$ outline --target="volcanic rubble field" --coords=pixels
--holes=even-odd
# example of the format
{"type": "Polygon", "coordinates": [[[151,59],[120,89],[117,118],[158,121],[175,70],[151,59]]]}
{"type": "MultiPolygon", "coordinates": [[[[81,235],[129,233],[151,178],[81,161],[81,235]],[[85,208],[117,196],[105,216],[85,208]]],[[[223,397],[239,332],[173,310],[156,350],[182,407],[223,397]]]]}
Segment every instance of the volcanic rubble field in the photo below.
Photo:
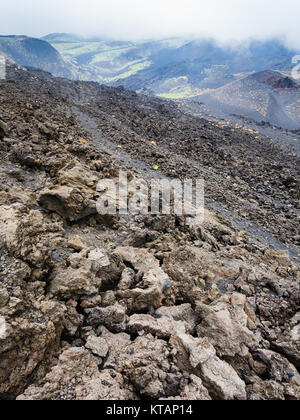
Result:
{"type": "Polygon", "coordinates": [[[0,314],[7,323],[6,339],[0,340],[0,398],[24,400],[123,400],[248,399],[253,400],[300,399],[300,377],[299,248],[299,160],[292,154],[276,146],[268,139],[236,130],[218,128],[208,121],[190,116],[170,103],[95,84],[57,79],[46,73],[10,66],[7,80],[0,82],[0,155],[0,314]],[[160,215],[100,216],[96,210],[96,184],[101,179],[118,177],[120,167],[128,169],[131,177],[205,178],[207,203],[220,209],[219,216],[207,209],[203,224],[195,216],[191,224],[186,217],[160,215]],[[234,228],[233,218],[244,220],[257,227],[257,237],[234,228]],[[274,247],[258,240],[261,232],[266,232],[278,246],[274,247]],[[294,250],[294,257],[281,250],[280,245],[294,250]],[[87,144],[79,143],[82,136],[88,140],[87,144]]]}

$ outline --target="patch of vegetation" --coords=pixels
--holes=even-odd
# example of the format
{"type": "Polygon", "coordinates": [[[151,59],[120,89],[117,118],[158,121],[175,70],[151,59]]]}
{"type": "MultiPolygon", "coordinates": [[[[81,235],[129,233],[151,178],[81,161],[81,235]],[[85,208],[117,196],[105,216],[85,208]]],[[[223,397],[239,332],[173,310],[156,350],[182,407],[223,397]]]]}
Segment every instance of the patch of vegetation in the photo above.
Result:
{"type": "Polygon", "coordinates": [[[56,42],[52,44],[60,53],[64,58],[77,68],[76,74],[78,79],[85,80],[94,80],[100,82],[116,82],[131,76],[148,67],[153,63],[145,58],[137,58],[134,54],[130,55],[131,50],[137,45],[131,42],[110,42],[102,41],[100,42],[92,41],[77,42],[56,42]]]}
{"type": "MultiPolygon", "coordinates": [[[[149,61],[140,60],[135,63],[130,64],[129,66],[129,70],[122,73],[117,76],[109,78],[108,81],[110,82],[114,82],[118,80],[124,79],[136,74],[140,71],[145,69],[150,66],[151,66],[152,62],[150,61],[149,61]]],[[[126,66],[127,67],[128,69],[128,66],[126,66]]]]}

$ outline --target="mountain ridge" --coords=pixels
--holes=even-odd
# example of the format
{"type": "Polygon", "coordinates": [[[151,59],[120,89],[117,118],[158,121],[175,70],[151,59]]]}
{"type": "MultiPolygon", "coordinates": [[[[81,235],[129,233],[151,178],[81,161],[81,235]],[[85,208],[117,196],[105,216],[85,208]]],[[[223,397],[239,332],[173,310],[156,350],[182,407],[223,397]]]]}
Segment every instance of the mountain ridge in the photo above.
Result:
{"type": "Polygon", "coordinates": [[[9,36],[0,36],[0,53],[8,56],[18,64],[24,66],[35,67],[52,73],[57,76],[72,78],[72,73],[71,66],[67,63],[56,49],[52,45],[45,41],[37,38],[34,38],[23,35],[11,35],[9,36]]]}

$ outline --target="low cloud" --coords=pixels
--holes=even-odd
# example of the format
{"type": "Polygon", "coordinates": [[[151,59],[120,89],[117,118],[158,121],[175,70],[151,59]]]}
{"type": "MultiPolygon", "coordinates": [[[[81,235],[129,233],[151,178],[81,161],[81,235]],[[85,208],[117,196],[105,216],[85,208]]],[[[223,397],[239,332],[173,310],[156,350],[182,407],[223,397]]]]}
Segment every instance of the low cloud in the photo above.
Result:
{"type": "Polygon", "coordinates": [[[163,0],[42,0],[9,0],[1,8],[1,30],[3,34],[24,34],[34,36],[42,36],[48,33],[57,32],[67,32],[85,35],[96,35],[119,39],[133,40],[164,37],[181,36],[213,37],[223,43],[234,42],[241,42],[248,38],[265,39],[275,37],[283,38],[287,44],[296,48],[300,48],[300,4],[299,0],[163,0]]]}

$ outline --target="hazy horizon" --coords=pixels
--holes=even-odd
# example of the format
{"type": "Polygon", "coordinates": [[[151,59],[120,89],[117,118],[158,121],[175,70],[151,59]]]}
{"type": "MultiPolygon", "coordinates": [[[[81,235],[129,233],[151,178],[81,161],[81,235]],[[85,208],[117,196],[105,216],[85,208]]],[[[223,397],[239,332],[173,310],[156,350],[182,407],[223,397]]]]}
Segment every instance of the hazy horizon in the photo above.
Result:
{"type": "Polygon", "coordinates": [[[114,39],[138,41],[136,40],[178,37],[209,38],[215,39],[220,43],[239,43],[251,38],[262,40],[273,38],[279,38],[288,46],[300,49],[300,2],[293,0],[266,0],[262,1],[256,0],[210,0],[209,2],[200,0],[188,0],[184,2],[177,0],[152,1],[140,0],[109,0],[65,0],[61,2],[57,0],[29,0],[25,2],[20,0],[12,0],[2,5],[2,14],[1,35],[11,35],[15,34],[41,37],[51,33],[72,33],[84,36],[99,36],[114,39]]]}

